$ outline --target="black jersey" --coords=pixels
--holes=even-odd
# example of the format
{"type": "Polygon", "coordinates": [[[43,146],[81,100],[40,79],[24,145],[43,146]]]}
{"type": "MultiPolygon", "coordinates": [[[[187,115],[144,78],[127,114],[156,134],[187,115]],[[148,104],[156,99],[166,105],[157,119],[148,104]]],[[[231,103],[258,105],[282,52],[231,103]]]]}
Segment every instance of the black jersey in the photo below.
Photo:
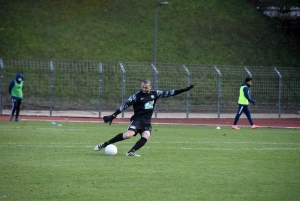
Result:
{"type": "Polygon", "coordinates": [[[144,93],[141,91],[139,91],[131,95],[127,101],[119,108],[120,112],[124,111],[126,109],[131,106],[133,106],[134,111],[134,115],[131,117],[131,121],[132,120],[140,121],[142,123],[148,124],[151,123],[151,119],[156,103],[159,98],[163,98],[173,96],[178,94],[174,92],[176,91],[174,90],[164,91],[156,90],[152,90],[148,93],[144,93]]]}

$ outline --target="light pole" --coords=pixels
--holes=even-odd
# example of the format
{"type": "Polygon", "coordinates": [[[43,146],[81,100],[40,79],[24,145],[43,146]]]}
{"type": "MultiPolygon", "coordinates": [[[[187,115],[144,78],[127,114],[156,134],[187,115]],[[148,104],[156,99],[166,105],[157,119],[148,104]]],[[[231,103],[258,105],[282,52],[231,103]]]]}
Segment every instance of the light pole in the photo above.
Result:
{"type": "Polygon", "coordinates": [[[157,3],[155,6],[155,18],[154,33],[154,64],[156,67],[156,43],[157,27],[157,15],[158,7],[163,5],[167,5],[170,3],[166,2],[159,2],[161,3],[157,3]]]}

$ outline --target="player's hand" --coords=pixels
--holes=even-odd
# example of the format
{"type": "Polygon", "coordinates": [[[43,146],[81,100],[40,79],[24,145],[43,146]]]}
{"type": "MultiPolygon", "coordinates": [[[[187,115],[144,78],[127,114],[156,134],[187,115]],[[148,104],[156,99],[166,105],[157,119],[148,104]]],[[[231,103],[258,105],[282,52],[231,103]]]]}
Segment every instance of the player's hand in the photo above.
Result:
{"type": "Polygon", "coordinates": [[[110,126],[112,122],[115,117],[116,116],[111,115],[109,116],[104,116],[103,119],[105,123],[109,123],[110,126]]]}
{"type": "Polygon", "coordinates": [[[194,86],[195,85],[191,85],[187,87],[186,86],[185,91],[187,91],[191,90],[194,86]]]}

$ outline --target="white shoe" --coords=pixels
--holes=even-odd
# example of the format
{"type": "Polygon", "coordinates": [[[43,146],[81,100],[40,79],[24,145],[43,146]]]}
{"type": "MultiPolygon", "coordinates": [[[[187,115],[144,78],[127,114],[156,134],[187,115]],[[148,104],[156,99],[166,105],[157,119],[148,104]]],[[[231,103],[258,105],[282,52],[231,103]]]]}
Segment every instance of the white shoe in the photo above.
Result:
{"type": "Polygon", "coordinates": [[[129,152],[125,154],[127,155],[125,156],[135,156],[140,157],[140,155],[139,155],[134,152],[129,152]]]}
{"type": "Polygon", "coordinates": [[[99,144],[94,147],[94,151],[98,151],[102,149],[103,147],[104,149],[104,143],[103,142],[99,144]]]}

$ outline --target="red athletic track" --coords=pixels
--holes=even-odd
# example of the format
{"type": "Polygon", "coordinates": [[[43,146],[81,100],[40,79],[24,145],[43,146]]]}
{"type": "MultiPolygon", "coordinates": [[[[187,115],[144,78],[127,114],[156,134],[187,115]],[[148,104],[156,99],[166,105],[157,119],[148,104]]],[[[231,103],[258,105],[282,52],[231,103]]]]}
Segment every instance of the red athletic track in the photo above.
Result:
{"type": "MultiPolygon", "coordinates": [[[[184,119],[170,118],[165,119],[161,118],[156,118],[158,119],[152,118],[152,124],[181,124],[200,125],[227,126],[231,126],[234,120],[235,119],[219,119],[215,118],[211,119],[202,119],[194,118],[190,119],[182,118],[184,119]]],[[[300,118],[292,118],[294,119],[287,118],[289,119],[253,119],[255,124],[262,127],[283,128],[295,128],[300,129],[300,118]]],[[[58,117],[36,116],[21,116],[20,119],[24,121],[25,120],[51,121],[70,122],[99,122],[103,123],[103,120],[98,118],[74,117],[58,117]]],[[[237,126],[250,126],[247,119],[240,119],[237,126]]],[[[129,123],[129,119],[116,118],[112,123],[129,123]]],[[[0,121],[8,121],[10,116],[4,115],[0,115],[0,121]]]]}

